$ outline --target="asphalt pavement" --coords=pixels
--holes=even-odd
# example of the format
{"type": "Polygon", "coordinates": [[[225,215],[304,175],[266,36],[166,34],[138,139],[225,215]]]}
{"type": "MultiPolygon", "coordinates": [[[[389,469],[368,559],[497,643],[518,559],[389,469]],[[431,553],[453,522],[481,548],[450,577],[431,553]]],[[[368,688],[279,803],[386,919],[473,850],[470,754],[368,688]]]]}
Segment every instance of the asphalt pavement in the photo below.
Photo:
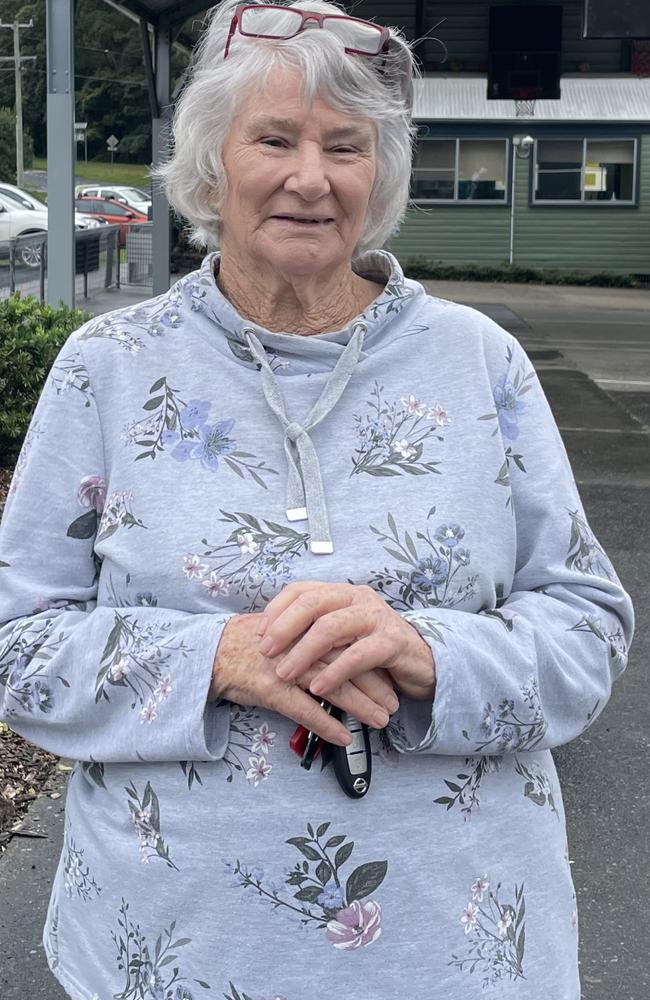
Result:
{"type": "MultiPolygon", "coordinates": [[[[607,709],[583,736],[555,752],[567,813],[570,857],[579,903],[583,1000],[649,1000],[650,970],[647,959],[646,879],[650,852],[650,794],[647,777],[650,742],[647,708],[648,688],[644,667],[650,656],[650,592],[646,560],[650,555],[650,291],[591,289],[428,282],[431,293],[479,307],[518,337],[530,355],[540,375],[563,436],[591,526],[612,559],[637,608],[637,632],[628,669],[616,685],[607,709]]],[[[50,890],[62,843],[65,773],[53,776],[51,788],[37,799],[27,815],[26,830],[46,834],[42,837],[16,837],[0,859],[0,997],[5,1000],[65,1000],[66,996],[48,971],[40,939],[50,890]]],[[[123,304],[113,297],[113,307],[123,304]]]]}

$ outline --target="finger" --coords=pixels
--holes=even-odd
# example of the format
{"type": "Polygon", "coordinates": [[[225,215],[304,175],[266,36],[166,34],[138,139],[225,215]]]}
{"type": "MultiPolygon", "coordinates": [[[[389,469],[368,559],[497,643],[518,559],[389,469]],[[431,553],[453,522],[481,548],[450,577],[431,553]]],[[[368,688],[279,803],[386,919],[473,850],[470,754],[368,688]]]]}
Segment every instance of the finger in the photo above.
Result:
{"type": "Polygon", "coordinates": [[[270,706],[310,731],[315,732],[328,742],[340,745],[349,745],[351,737],[345,726],[322,708],[317,700],[297,686],[293,685],[285,687],[279,695],[272,700],[276,703],[270,706]]]}
{"type": "Polygon", "coordinates": [[[390,651],[387,647],[386,637],[373,632],[373,634],[360,639],[352,645],[339,656],[335,662],[327,666],[310,686],[312,693],[319,696],[328,697],[329,692],[340,685],[346,680],[354,679],[361,674],[390,662],[390,651]]]}
{"type": "Polygon", "coordinates": [[[360,690],[377,705],[381,706],[391,715],[399,709],[399,700],[395,692],[394,686],[390,680],[386,680],[382,674],[389,676],[386,672],[376,669],[358,675],[350,682],[360,690]]]}
{"type": "Polygon", "coordinates": [[[366,611],[360,607],[339,609],[319,616],[304,633],[301,638],[276,666],[276,674],[285,681],[294,680],[325,654],[334,649],[357,641],[358,637],[367,634],[371,629],[372,623],[366,611]]]}
{"type": "Polygon", "coordinates": [[[290,598],[284,596],[292,585],[288,586],[265,610],[265,614],[270,616],[265,630],[264,639],[259,648],[262,655],[271,656],[280,654],[292,640],[303,633],[321,616],[331,611],[349,606],[354,599],[353,586],[346,584],[324,584],[313,581],[311,586],[295,592],[290,598]],[[283,598],[282,604],[271,607],[279,597],[283,598]]]}
{"type": "MultiPolygon", "coordinates": [[[[342,684],[328,693],[327,700],[361,722],[378,729],[384,728],[389,722],[390,713],[382,702],[378,702],[369,697],[357,686],[356,682],[346,681],[342,684]]],[[[303,688],[308,686],[318,675],[322,667],[315,665],[299,679],[299,686],[303,688]]]]}

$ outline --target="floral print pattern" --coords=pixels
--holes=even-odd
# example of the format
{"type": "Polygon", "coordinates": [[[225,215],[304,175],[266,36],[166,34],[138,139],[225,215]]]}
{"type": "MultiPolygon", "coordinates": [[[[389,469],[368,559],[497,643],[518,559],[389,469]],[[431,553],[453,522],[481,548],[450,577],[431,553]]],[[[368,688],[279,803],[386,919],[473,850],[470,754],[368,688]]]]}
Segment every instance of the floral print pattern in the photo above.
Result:
{"type": "MultiPolygon", "coordinates": [[[[10,634],[0,652],[0,684],[5,685],[7,705],[6,710],[8,718],[17,716],[19,712],[50,714],[55,704],[55,695],[49,683],[44,679],[48,674],[48,662],[66,640],[66,633],[61,629],[56,637],[50,634],[56,624],[54,618],[35,621],[25,621],[18,624],[10,634]]],[[[63,677],[57,674],[57,679],[66,689],[71,684],[63,677]]]]}
{"type": "Polygon", "coordinates": [[[594,615],[585,615],[575,624],[568,631],[584,632],[593,635],[608,647],[612,665],[619,670],[623,669],[626,661],[627,653],[627,647],[620,625],[610,630],[606,627],[600,618],[594,615]]]}
{"type": "Polygon", "coordinates": [[[291,837],[286,842],[297,849],[303,857],[291,867],[285,868],[284,886],[266,879],[262,866],[224,860],[225,871],[232,876],[231,887],[244,889],[248,896],[272,906],[274,910],[285,910],[303,925],[324,929],[326,938],[337,950],[347,951],[365,947],[377,940],[382,931],[382,913],[380,903],[369,898],[382,884],[388,868],[388,861],[366,862],[353,869],[343,884],[341,870],[349,860],[354,848],[354,841],[348,841],[345,835],[326,836],[332,823],[324,821],[315,831],[311,824],[307,824],[307,836],[291,837]]]}
{"type": "Polygon", "coordinates": [[[161,834],[160,807],[158,798],[148,780],[141,799],[133,782],[124,788],[130,798],[128,803],[131,819],[138,839],[140,863],[149,864],[151,859],[159,858],[165,861],[168,867],[179,870],[170,857],[161,834]]]}
{"type": "Polygon", "coordinates": [[[106,501],[106,481],[100,475],[88,475],[81,480],[77,493],[77,499],[81,507],[86,509],[87,513],[79,516],[70,524],[67,530],[67,537],[82,539],[92,538],[97,531],[100,517],[104,509],[106,501]]]}
{"type": "MultiPolygon", "coordinates": [[[[390,512],[387,517],[389,534],[371,525],[370,530],[377,535],[386,552],[408,569],[398,567],[375,572],[368,582],[396,611],[408,611],[416,607],[454,607],[470,599],[475,593],[476,576],[469,576],[465,571],[471,560],[470,550],[460,544],[465,536],[465,530],[457,523],[441,523],[432,535],[429,529],[424,533],[418,530],[415,537],[422,543],[419,550],[408,531],[404,531],[404,541],[400,538],[394,518],[390,512]]],[[[428,518],[435,512],[435,507],[430,510],[428,518]]]]}
{"type": "Polygon", "coordinates": [[[147,339],[162,337],[170,331],[180,328],[183,323],[183,317],[180,307],[182,295],[178,285],[155,303],[139,305],[134,308],[121,309],[109,314],[100,316],[86,325],[77,338],[81,341],[96,339],[105,339],[115,342],[130,354],[134,355],[147,348],[147,339]]]}
{"type": "MultiPolygon", "coordinates": [[[[114,1000],[194,1000],[192,993],[180,984],[188,978],[180,974],[180,962],[177,950],[192,943],[191,937],[181,937],[173,941],[176,919],[157,938],[153,953],[139,924],[134,923],[128,914],[129,904],[123,897],[118,920],[118,932],[110,931],[117,951],[117,968],[122,974],[124,982],[122,990],[111,994],[114,1000]]],[[[211,986],[202,979],[193,980],[206,991],[211,986]]]]}
{"type": "Polygon", "coordinates": [[[352,459],[353,469],[350,475],[364,473],[374,476],[392,476],[404,474],[420,475],[430,473],[438,473],[437,462],[421,462],[425,442],[432,437],[442,442],[444,439],[439,429],[449,425],[450,420],[444,408],[440,404],[427,405],[412,394],[389,403],[382,401],[383,386],[375,381],[367,406],[371,408],[371,415],[354,415],[357,428],[358,445],[352,459]]]}
{"type": "Polygon", "coordinates": [[[568,510],[571,521],[571,531],[568,551],[565,563],[567,569],[572,570],[588,575],[594,575],[603,576],[611,581],[614,577],[614,573],[611,563],[590,529],[582,513],[577,510],[568,510]]]}
{"type": "Polygon", "coordinates": [[[500,882],[492,889],[487,874],[475,879],[470,889],[472,897],[459,919],[468,943],[464,953],[452,954],[452,959],[448,964],[456,967],[462,972],[481,975],[483,988],[505,980],[525,979],[523,968],[525,953],[525,908],[524,885],[515,886],[513,902],[503,902],[500,882]]]}
{"type": "MultiPolygon", "coordinates": [[[[532,384],[537,376],[533,369],[529,367],[526,361],[522,361],[512,377],[510,371],[513,355],[510,345],[506,351],[506,361],[508,365],[508,372],[502,375],[493,386],[493,396],[496,410],[477,418],[482,421],[496,421],[492,436],[500,432],[504,439],[513,442],[517,440],[520,430],[519,423],[520,417],[527,411],[527,405],[521,398],[532,388],[532,384]]],[[[526,472],[522,455],[515,452],[509,444],[504,451],[504,460],[495,480],[495,484],[508,487],[510,483],[510,469],[513,464],[522,472],[526,472]]],[[[511,495],[506,502],[507,507],[511,506],[511,495]]]]}
{"type": "MultiPolygon", "coordinates": [[[[504,763],[503,757],[485,755],[485,756],[465,758],[463,770],[455,774],[455,780],[443,779],[449,793],[433,799],[435,804],[444,805],[448,811],[457,807],[465,821],[469,821],[474,813],[480,809],[482,786],[487,776],[500,771],[504,763]]],[[[514,771],[525,780],[523,795],[539,807],[548,805],[552,813],[559,817],[553,798],[549,776],[537,762],[528,760],[525,764],[520,754],[514,756],[514,771]]]]}
{"type": "Polygon", "coordinates": [[[185,659],[193,650],[185,646],[184,641],[177,642],[172,639],[173,627],[171,622],[143,626],[133,614],[114,612],[114,623],[103,651],[95,685],[95,702],[102,700],[110,701],[109,688],[129,688],[135,696],[130,709],[135,708],[138,702],[143,706],[139,716],[141,722],[150,724],[158,718],[158,709],[173,690],[171,676],[162,673],[175,653],[185,659]]]}
{"type": "Polygon", "coordinates": [[[99,896],[102,890],[91,876],[88,864],[83,862],[84,849],[75,847],[74,841],[68,828],[64,840],[64,877],[63,881],[65,894],[69,898],[77,897],[86,902],[94,895],[99,896]]]}
{"type": "Polygon", "coordinates": [[[179,391],[170,386],[166,377],[160,377],[149,388],[149,399],[142,405],[147,415],[126,425],[121,436],[126,445],[141,448],[135,460],[146,458],[155,459],[157,453],[167,449],[175,460],[182,462],[196,460],[209,471],[216,472],[221,468],[222,463],[241,478],[248,476],[264,489],[269,488],[263,476],[278,475],[277,471],[266,466],[265,460],[250,462],[256,456],[237,448],[236,441],[230,436],[236,421],[231,418],[214,422],[209,421],[210,402],[198,399],[186,402],[180,398],[179,391]]]}
{"type": "MultiPolygon", "coordinates": [[[[512,699],[503,699],[495,710],[489,701],[484,708],[481,730],[485,738],[474,748],[474,753],[483,753],[489,748],[492,752],[501,753],[535,749],[543,739],[548,727],[542,711],[536,679],[531,675],[521,689],[522,700],[518,706],[512,699]]],[[[469,740],[468,732],[463,729],[463,736],[469,740]]]]}
{"type": "Polygon", "coordinates": [[[278,994],[274,994],[273,996],[253,998],[245,992],[239,992],[235,987],[231,981],[228,986],[230,991],[228,994],[224,994],[225,1000],[287,1000],[287,998],[278,994]]]}
{"type": "Polygon", "coordinates": [[[103,510],[96,539],[96,544],[110,537],[121,528],[133,529],[133,527],[146,528],[145,524],[133,514],[131,507],[134,498],[131,490],[113,492],[106,501],[103,510]]]}
{"type": "Polygon", "coordinates": [[[84,401],[84,406],[89,407],[94,396],[88,372],[78,350],[65,357],[60,357],[52,367],[49,377],[58,395],[68,392],[75,391],[80,393],[84,401]]]}
{"type": "Polygon", "coordinates": [[[230,513],[220,509],[222,517],[217,520],[236,525],[222,545],[212,545],[205,538],[201,540],[202,550],[189,553],[184,557],[183,573],[189,581],[200,583],[211,597],[217,598],[226,595],[243,596],[248,600],[244,610],[251,612],[265,606],[277,590],[293,578],[292,563],[307,550],[309,534],[268,520],[261,522],[251,514],[243,512],[230,513]]]}

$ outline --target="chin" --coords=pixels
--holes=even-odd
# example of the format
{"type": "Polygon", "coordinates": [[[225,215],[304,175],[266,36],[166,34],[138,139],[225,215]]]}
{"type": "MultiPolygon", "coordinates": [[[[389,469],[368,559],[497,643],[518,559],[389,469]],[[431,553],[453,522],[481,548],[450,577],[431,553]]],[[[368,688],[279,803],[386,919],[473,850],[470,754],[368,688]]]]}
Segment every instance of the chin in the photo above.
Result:
{"type": "Polygon", "coordinates": [[[287,242],[281,241],[264,248],[264,256],[268,265],[286,276],[305,277],[338,267],[351,261],[351,255],[347,247],[319,245],[316,241],[312,243],[287,242]]]}

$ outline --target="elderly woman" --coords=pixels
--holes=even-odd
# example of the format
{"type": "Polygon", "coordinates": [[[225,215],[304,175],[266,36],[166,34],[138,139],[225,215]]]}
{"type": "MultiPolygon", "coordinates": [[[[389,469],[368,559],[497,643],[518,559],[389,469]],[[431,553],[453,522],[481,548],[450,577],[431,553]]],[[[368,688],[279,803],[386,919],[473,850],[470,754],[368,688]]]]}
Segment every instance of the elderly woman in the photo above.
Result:
{"type": "Polygon", "coordinates": [[[473,310],[428,295],[381,246],[395,231],[408,204],[411,54],[399,35],[318,1],[309,8],[224,4],[215,10],[175,117],[175,154],[163,172],[171,201],[193,226],[196,239],[220,248],[157,300],[92,320],[69,338],[50,373],[20,457],[1,534],[1,717],[32,742],[76,760],[67,793],[65,838],[43,935],[50,968],[73,1000],[189,1000],[197,997],[378,1000],[496,995],[524,1000],[578,1000],[577,922],[560,791],[550,749],[575,737],[597,717],[624,665],[633,622],[630,603],[584,515],[563,446],[531,364],[513,337],[473,310]],[[308,771],[289,745],[298,723],[322,739],[316,764],[308,771]],[[344,794],[337,763],[348,761],[354,777],[357,751],[365,761],[361,795],[344,794]]]}

